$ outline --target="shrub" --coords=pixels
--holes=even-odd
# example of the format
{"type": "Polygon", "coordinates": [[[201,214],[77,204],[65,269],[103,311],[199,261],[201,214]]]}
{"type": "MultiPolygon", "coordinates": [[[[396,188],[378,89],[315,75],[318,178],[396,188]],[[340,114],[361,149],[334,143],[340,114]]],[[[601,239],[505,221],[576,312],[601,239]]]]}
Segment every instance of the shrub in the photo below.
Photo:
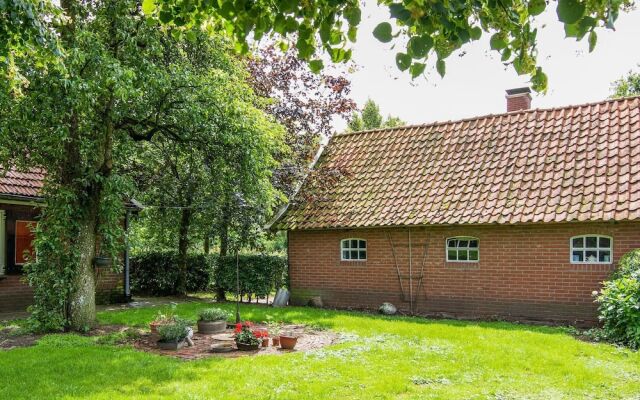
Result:
{"type": "MultiPolygon", "coordinates": [[[[137,255],[131,258],[131,287],[134,292],[160,296],[177,295],[178,269],[178,257],[176,252],[150,252],[137,255]]],[[[187,274],[187,291],[191,292],[204,291],[208,290],[212,281],[213,271],[216,257],[201,255],[189,255],[187,262],[188,267],[187,274]]]]}
{"type": "Polygon", "coordinates": [[[230,317],[230,313],[224,310],[217,308],[211,308],[207,309],[199,311],[199,319],[202,321],[226,321],[230,317]]]}
{"type": "MultiPolygon", "coordinates": [[[[241,295],[251,294],[260,297],[265,297],[277,289],[287,284],[287,261],[285,257],[265,255],[242,255],[238,257],[239,269],[240,291],[241,295]]],[[[214,273],[214,278],[216,285],[228,292],[236,292],[236,256],[219,257],[214,273]]]]}
{"type": "Polygon", "coordinates": [[[159,326],[158,331],[160,341],[165,342],[179,342],[183,340],[187,337],[188,333],[188,329],[191,325],[191,321],[186,320],[179,317],[175,317],[173,322],[159,326]]]}
{"type": "Polygon", "coordinates": [[[636,349],[640,348],[640,250],[634,250],[621,258],[617,271],[612,275],[612,279],[605,281],[600,293],[596,293],[599,306],[600,319],[603,324],[603,329],[608,339],[614,342],[636,349]]]}

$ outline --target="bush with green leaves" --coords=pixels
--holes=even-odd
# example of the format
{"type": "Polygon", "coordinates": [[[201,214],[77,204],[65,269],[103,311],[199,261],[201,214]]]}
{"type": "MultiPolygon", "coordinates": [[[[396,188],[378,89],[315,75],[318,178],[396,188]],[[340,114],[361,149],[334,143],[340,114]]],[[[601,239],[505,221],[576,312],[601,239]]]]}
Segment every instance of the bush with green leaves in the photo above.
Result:
{"type": "Polygon", "coordinates": [[[164,342],[168,342],[172,343],[179,342],[187,338],[188,332],[188,328],[191,328],[192,322],[179,317],[175,317],[173,322],[166,324],[158,326],[159,341],[164,342]]]}
{"type": "Polygon", "coordinates": [[[199,311],[199,320],[208,322],[219,321],[225,321],[229,318],[231,314],[227,311],[219,308],[210,308],[199,311]]]}
{"type": "Polygon", "coordinates": [[[603,324],[603,330],[610,341],[628,346],[634,349],[640,349],[640,248],[625,254],[620,260],[618,268],[609,280],[604,282],[603,287],[597,295],[596,300],[599,305],[600,320],[603,324]]]}
{"type": "MultiPolygon", "coordinates": [[[[136,255],[131,258],[131,287],[134,292],[158,296],[174,295],[178,294],[177,286],[179,270],[178,265],[178,256],[176,252],[166,251],[162,252],[149,252],[136,255]]],[[[187,287],[188,292],[195,292],[208,290],[212,281],[213,272],[215,265],[215,257],[198,254],[188,256],[187,287]]]]}
{"type": "MultiPolygon", "coordinates": [[[[240,290],[241,295],[254,295],[258,297],[265,297],[279,288],[287,285],[288,276],[287,261],[286,257],[266,255],[240,255],[237,260],[239,272],[240,290]]],[[[222,288],[227,292],[236,293],[236,256],[219,257],[214,273],[214,278],[216,285],[222,288]]]]}

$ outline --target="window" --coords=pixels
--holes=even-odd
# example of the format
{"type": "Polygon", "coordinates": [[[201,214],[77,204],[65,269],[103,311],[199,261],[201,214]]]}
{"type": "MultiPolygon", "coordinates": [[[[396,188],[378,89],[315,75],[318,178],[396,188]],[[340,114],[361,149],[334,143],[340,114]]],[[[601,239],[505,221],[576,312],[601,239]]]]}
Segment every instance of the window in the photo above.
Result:
{"type": "Polygon", "coordinates": [[[341,260],[346,261],[366,261],[367,257],[367,244],[366,240],[353,238],[341,240],[341,260]]]}
{"type": "Polygon", "coordinates": [[[35,253],[33,245],[33,241],[35,238],[34,230],[36,222],[32,221],[17,220],[15,226],[15,265],[23,265],[34,257],[35,253]]]}
{"type": "Polygon", "coordinates": [[[571,254],[570,262],[575,263],[600,263],[607,264],[612,262],[612,238],[607,236],[593,235],[584,235],[570,238],[571,254]]]}
{"type": "Polygon", "coordinates": [[[454,237],[452,238],[448,238],[446,242],[447,261],[454,262],[479,262],[479,239],[472,237],[454,237]]]}

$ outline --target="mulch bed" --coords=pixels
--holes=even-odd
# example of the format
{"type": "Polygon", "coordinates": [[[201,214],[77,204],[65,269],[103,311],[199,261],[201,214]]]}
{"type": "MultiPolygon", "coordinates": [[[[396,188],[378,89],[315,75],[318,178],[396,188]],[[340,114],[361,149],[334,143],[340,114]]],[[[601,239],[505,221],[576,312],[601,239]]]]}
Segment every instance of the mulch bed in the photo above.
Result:
{"type": "MultiPolygon", "coordinates": [[[[284,354],[295,352],[304,352],[324,347],[337,342],[337,335],[329,331],[324,330],[320,331],[311,329],[302,325],[285,325],[281,328],[283,332],[293,332],[298,338],[296,346],[294,350],[284,350],[280,348],[273,347],[271,344],[267,347],[261,347],[257,350],[253,351],[238,351],[233,340],[233,329],[228,329],[224,334],[207,335],[195,333],[193,337],[194,346],[190,347],[185,347],[179,350],[162,350],[157,347],[157,335],[145,334],[133,343],[134,347],[142,351],[180,358],[187,360],[201,359],[208,357],[223,357],[230,358],[246,356],[254,356],[284,354]],[[225,341],[233,343],[234,350],[226,353],[215,353],[211,351],[211,345],[219,343],[225,341]]],[[[253,328],[265,328],[267,327],[256,324],[253,328]]]]}
{"type": "Polygon", "coordinates": [[[31,333],[24,334],[19,327],[8,326],[10,327],[0,328],[0,349],[7,350],[19,347],[25,347],[34,345],[43,335],[29,334],[31,333]]]}

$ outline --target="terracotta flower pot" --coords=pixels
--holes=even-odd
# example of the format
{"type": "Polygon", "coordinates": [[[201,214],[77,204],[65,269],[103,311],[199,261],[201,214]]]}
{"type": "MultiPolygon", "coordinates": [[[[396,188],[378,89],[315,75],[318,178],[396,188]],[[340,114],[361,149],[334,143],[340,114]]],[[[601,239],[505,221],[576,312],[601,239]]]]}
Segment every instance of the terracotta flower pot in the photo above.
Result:
{"type": "Polygon", "coordinates": [[[294,336],[289,336],[281,335],[280,338],[280,344],[283,350],[284,349],[290,350],[294,349],[297,343],[298,338],[294,336]]]}
{"type": "Polygon", "coordinates": [[[150,323],[150,326],[151,334],[156,335],[158,334],[158,327],[162,325],[162,322],[154,321],[150,323]]]}
{"type": "Polygon", "coordinates": [[[273,337],[272,340],[272,346],[274,347],[278,347],[280,344],[280,338],[278,337],[273,337]]]}
{"type": "Polygon", "coordinates": [[[267,337],[263,338],[262,339],[262,347],[268,347],[269,345],[269,338],[267,337]]]}
{"type": "Polygon", "coordinates": [[[260,343],[252,344],[248,344],[240,343],[236,341],[236,343],[238,350],[243,351],[251,351],[258,350],[260,343]]]}
{"type": "Polygon", "coordinates": [[[227,325],[226,321],[201,321],[201,320],[197,322],[198,328],[198,333],[205,334],[213,334],[223,332],[226,330],[227,325]]]}

